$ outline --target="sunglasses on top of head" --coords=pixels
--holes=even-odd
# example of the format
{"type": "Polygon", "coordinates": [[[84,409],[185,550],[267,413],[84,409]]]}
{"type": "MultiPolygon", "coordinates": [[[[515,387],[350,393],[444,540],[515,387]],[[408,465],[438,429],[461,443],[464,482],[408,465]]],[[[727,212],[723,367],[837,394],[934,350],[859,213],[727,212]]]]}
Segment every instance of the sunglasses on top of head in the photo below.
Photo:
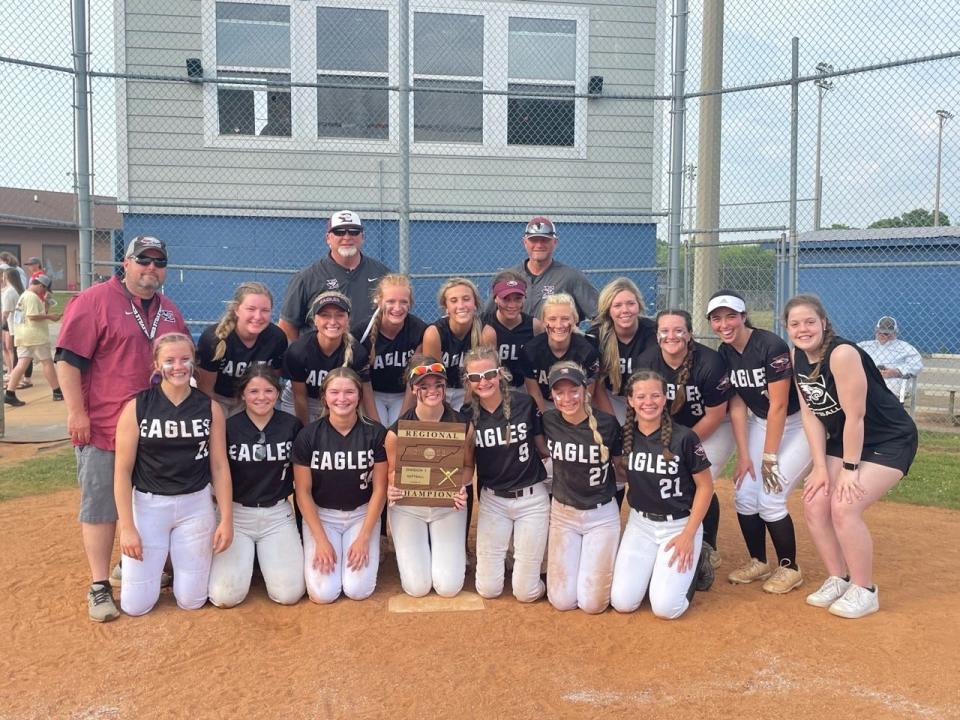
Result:
{"type": "Polygon", "coordinates": [[[338,228],[331,230],[331,233],[338,237],[342,237],[348,235],[353,237],[361,235],[363,231],[361,228],[338,228]]]}
{"type": "Polygon", "coordinates": [[[427,365],[420,365],[411,369],[411,374],[415,376],[421,376],[430,373],[445,373],[446,369],[444,365],[438,362],[427,365]]]}
{"type": "Polygon", "coordinates": [[[152,264],[157,268],[160,269],[166,268],[168,263],[167,259],[161,258],[156,258],[149,256],[140,255],[133,258],[135,263],[141,266],[146,267],[152,264]]]}
{"type": "Polygon", "coordinates": [[[257,462],[260,462],[266,459],[266,439],[265,432],[261,431],[258,436],[257,441],[252,447],[252,459],[257,462]]]}
{"type": "Polygon", "coordinates": [[[499,368],[495,368],[480,372],[472,372],[466,373],[466,378],[472,383],[478,383],[484,380],[494,380],[499,374],[499,368]]]}

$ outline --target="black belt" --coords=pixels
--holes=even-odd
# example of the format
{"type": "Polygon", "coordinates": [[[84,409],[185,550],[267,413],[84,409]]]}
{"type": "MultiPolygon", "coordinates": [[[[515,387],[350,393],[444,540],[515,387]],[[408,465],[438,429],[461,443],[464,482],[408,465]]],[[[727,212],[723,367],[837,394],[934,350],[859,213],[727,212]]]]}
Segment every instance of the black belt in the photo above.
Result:
{"type": "Polygon", "coordinates": [[[281,498],[276,500],[265,502],[249,503],[243,502],[237,503],[242,506],[248,508],[269,508],[274,507],[280,503],[285,501],[285,498],[281,498]]]}
{"type": "Polygon", "coordinates": [[[516,490],[511,490],[513,491],[491,489],[492,492],[498,497],[510,499],[514,499],[533,494],[536,485],[532,485],[516,490]]]}
{"type": "Polygon", "coordinates": [[[641,512],[641,516],[655,522],[664,522],[686,518],[691,514],[688,510],[683,512],[674,514],[664,514],[641,512]]]}

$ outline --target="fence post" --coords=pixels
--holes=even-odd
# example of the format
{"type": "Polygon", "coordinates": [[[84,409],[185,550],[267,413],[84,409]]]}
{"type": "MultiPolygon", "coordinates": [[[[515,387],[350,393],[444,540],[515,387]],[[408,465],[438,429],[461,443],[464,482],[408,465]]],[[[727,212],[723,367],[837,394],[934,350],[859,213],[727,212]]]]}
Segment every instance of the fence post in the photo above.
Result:
{"type": "Polygon", "coordinates": [[[398,234],[399,272],[405,274],[410,273],[410,252],[409,219],[410,197],[409,191],[410,175],[410,151],[409,102],[410,98],[409,71],[409,0],[399,0],[399,40],[398,44],[399,56],[399,83],[398,156],[398,213],[398,234]]]}
{"type": "Polygon", "coordinates": [[[793,37],[791,43],[791,88],[790,129],[790,165],[788,234],[789,242],[789,277],[787,287],[787,298],[797,294],[798,280],[798,244],[797,221],[798,187],[798,114],[799,92],[799,38],[793,37]]]}
{"type": "Polygon", "coordinates": [[[73,16],[73,47],[75,127],[76,131],[75,144],[76,167],[75,182],[77,197],[77,219],[79,230],[79,264],[81,290],[92,285],[93,270],[92,263],[92,209],[90,168],[89,93],[86,0],[73,0],[72,6],[73,16]]]}
{"type": "Polygon", "coordinates": [[[670,186],[668,287],[668,307],[680,307],[680,237],[682,209],[684,142],[686,49],[688,5],[687,0],[675,0],[674,11],[674,43],[671,112],[671,150],[669,170],[670,186]]]}

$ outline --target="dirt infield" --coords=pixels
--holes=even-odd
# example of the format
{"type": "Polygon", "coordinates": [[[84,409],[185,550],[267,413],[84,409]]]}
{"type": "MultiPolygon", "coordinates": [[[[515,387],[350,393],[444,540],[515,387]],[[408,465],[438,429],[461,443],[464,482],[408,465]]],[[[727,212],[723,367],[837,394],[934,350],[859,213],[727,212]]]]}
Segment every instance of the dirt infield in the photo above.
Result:
{"type": "MultiPolygon", "coordinates": [[[[73,490],[0,504],[3,543],[0,604],[4,644],[0,652],[0,718],[365,718],[386,717],[581,718],[639,716],[646,718],[960,718],[960,597],[957,592],[959,512],[882,503],[870,512],[877,543],[882,612],[860,621],[841,620],[804,604],[802,592],[783,597],[764,595],[758,586],[735,587],[719,580],[678,622],[655,620],[645,604],[636,615],[557,613],[545,601],[524,607],[509,597],[487,602],[483,611],[399,614],[388,611],[388,601],[400,592],[394,557],[388,555],[375,596],[366,602],[341,601],[323,608],[303,599],[296,607],[276,607],[258,584],[245,604],[232,610],[180,611],[167,590],[154,613],[99,626],[85,619],[86,569],[75,518],[78,496],[73,490]]],[[[724,573],[744,558],[728,492],[721,492],[724,515],[720,541],[724,573]]],[[[799,530],[801,564],[809,578],[803,589],[810,592],[824,576],[803,528],[799,530]]]]}

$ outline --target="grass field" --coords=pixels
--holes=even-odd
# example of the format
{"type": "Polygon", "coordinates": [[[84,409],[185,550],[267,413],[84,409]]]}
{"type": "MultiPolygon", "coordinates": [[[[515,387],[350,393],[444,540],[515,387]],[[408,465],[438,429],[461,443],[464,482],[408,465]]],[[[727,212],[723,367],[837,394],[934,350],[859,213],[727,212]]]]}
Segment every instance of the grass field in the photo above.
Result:
{"type": "MultiPolygon", "coordinates": [[[[925,431],[920,432],[920,449],[908,477],[888,493],[886,500],[896,502],[960,510],[960,435],[925,431]]],[[[3,478],[0,482],[0,501],[31,495],[48,493],[76,485],[74,452],[70,448],[51,452],[29,460],[2,466],[3,478]]]]}

